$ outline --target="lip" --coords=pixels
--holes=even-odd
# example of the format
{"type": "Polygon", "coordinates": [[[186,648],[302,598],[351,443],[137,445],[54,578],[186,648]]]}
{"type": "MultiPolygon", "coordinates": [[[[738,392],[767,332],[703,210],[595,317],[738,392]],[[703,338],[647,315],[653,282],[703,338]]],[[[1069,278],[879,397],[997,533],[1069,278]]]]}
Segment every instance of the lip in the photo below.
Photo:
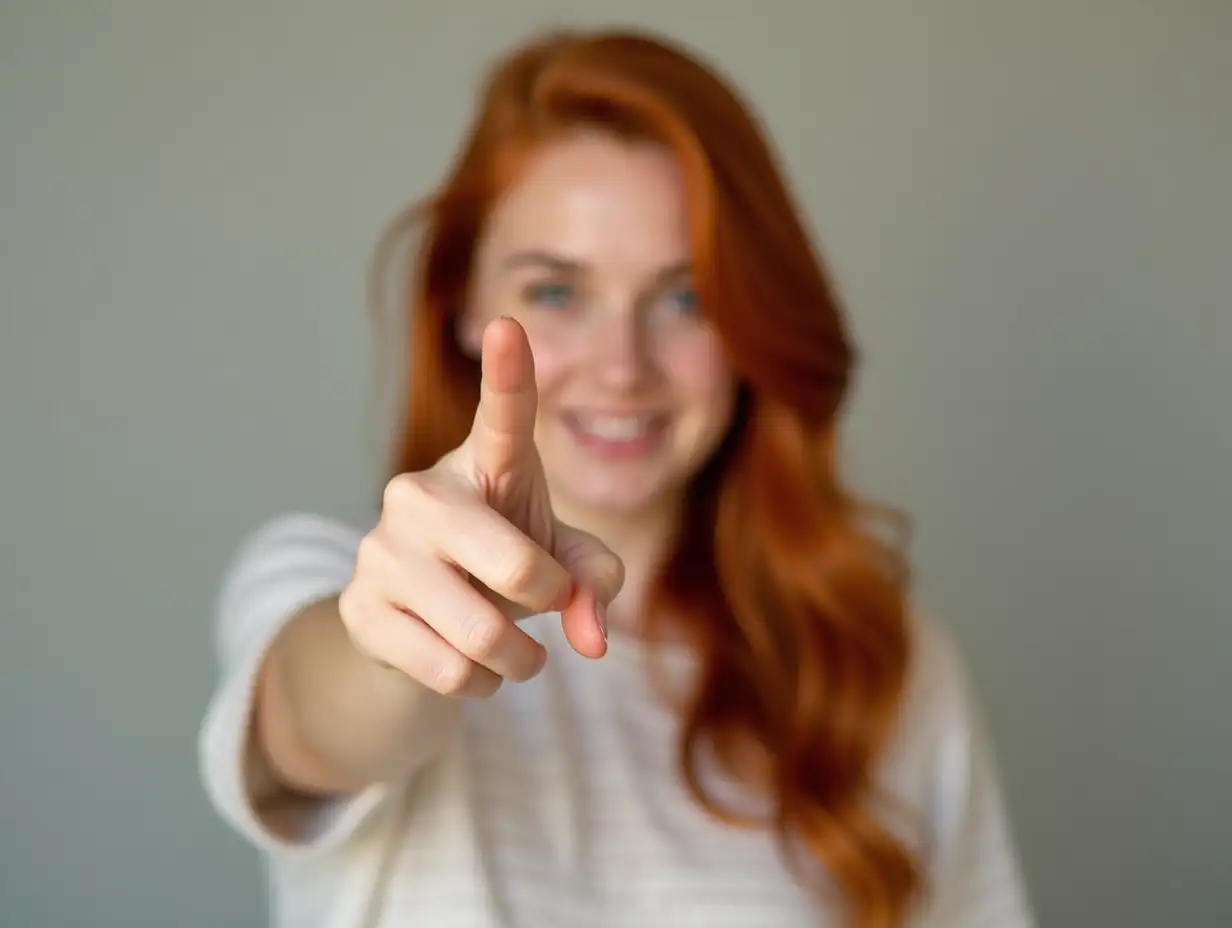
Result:
{"type": "Polygon", "coordinates": [[[589,452],[605,458],[626,458],[640,456],[655,450],[662,442],[670,424],[670,415],[659,410],[587,410],[568,410],[560,415],[561,420],[577,444],[589,452]]]}
{"type": "Polygon", "coordinates": [[[662,417],[667,415],[666,411],[660,407],[620,408],[569,407],[563,410],[562,415],[578,417],[662,417]]]}

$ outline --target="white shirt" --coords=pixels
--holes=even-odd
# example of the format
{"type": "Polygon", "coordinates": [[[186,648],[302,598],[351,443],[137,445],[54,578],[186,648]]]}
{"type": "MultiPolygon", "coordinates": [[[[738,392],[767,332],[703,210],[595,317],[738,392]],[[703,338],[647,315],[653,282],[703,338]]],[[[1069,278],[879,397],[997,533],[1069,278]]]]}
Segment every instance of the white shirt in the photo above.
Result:
{"type": "MultiPolygon", "coordinates": [[[[550,653],[545,670],[529,683],[505,685],[492,699],[465,703],[461,727],[440,757],[408,782],[376,785],[355,796],[322,802],[294,840],[280,838],[259,822],[247,797],[241,766],[256,674],[266,647],[288,619],[310,602],[341,590],[352,574],[361,529],[316,516],[291,515],[270,522],[245,542],[228,571],[217,609],[220,678],[200,733],[200,763],[206,790],[219,815],[267,857],[273,925],[279,928],[557,928],[820,928],[839,928],[839,916],[789,876],[769,832],[731,829],[712,820],[685,791],[677,772],[675,720],[647,681],[645,655],[636,641],[613,634],[607,656],[597,661],[576,655],[565,641],[556,614],[539,615],[522,624],[550,653]]],[[[931,845],[922,861],[933,895],[914,925],[941,928],[1020,928],[1033,925],[1004,812],[995,764],[956,646],[938,623],[916,619],[915,660],[897,740],[881,765],[880,783],[922,816],[931,845]]],[[[714,781],[736,798],[740,792],[714,771],[714,781]]],[[[685,672],[688,656],[673,652],[666,657],[685,672]]]]}

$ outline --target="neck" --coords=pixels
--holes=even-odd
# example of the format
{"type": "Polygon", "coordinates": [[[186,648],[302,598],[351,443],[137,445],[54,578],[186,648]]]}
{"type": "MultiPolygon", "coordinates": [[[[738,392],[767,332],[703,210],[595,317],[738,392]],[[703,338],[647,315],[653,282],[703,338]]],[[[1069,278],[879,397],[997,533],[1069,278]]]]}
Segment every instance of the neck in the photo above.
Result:
{"type": "Polygon", "coordinates": [[[649,583],[666,555],[677,525],[679,504],[668,504],[634,514],[596,512],[552,501],[556,514],[562,521],[596,536],[622,560],[625,570],[625,580],[621,591],[608,610],[609,629],[618,632],[635,631],[643,614],[649,583]]]}

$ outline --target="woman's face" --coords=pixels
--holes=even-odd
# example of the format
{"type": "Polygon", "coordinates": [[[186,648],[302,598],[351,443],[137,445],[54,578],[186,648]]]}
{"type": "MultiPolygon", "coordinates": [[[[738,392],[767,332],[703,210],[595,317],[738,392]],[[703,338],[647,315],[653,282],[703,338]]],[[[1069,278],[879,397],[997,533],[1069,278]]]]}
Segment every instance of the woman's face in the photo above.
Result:
{"type": "Polygon", "coordinates": [[[479,244],[469,303],[459,330],[464,346],[474,353],[486,322],[501,314],[516,318],[527,332],[535,361],[539,398],[536,437],[554,504],[577,518],[634,517],[677,502],[689,480],[720,443],[732,417],[735,386],[720,340],[697,301],[692,278],[686,204],[681,174],[670,152],[656,146],[631,144],[602,134],[576,134],[542,149],[495,207],[479,244]]]}

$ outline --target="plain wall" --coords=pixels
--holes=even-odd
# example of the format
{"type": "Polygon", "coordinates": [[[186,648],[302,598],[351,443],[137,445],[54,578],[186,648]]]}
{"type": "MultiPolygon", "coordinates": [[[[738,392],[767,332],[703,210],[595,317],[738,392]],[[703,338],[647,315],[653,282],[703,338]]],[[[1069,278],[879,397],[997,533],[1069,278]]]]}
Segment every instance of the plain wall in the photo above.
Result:
{"type": "Polygon", "coordinates": [[[1232,7],[1225,0],[953,2],[591,2],[1,2],[0,14],[0,923],[7,927],[259,925],[263,904],[259,860],[212,815],[198,783],[194,740],[213,681],[209,611],[222,567],[245,531],[288,507],[357,514],[378,492],[371,333],[364,291],[368,257],[385,221],[439,178],[463,129],[481,68],[509,41],[541,23],[612,20],[664,28],[713,55],[763,114],[842,290],[865,361],[849,424],[853,479],[863,488],[912,512],[921,599],[956,630],[970,660],[996,740],[1032,896],[1046,926],[1211,926],[1232,924],[1226,864],[1232,851],[1229,579],[1232,564],[1232,335],[1232,7]]]}

